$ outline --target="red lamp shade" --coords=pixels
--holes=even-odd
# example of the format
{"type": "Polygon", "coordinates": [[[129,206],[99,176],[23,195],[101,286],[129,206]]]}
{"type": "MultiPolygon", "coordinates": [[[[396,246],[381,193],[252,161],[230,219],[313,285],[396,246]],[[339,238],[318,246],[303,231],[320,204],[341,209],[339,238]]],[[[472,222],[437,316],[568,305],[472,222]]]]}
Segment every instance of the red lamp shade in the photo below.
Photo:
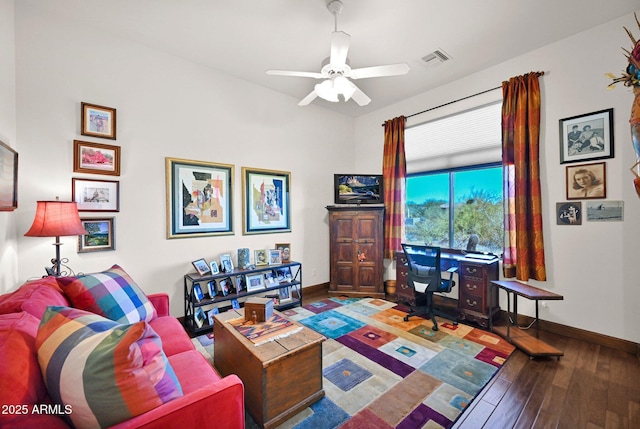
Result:
{"type": "Polygon", "coordinates": [[[24,235],[34,237],[46,237],[69,236],[87,234],[80,220],[76,202],[48,201],[38,201],[35,217],[32,226],[24,235]]]}

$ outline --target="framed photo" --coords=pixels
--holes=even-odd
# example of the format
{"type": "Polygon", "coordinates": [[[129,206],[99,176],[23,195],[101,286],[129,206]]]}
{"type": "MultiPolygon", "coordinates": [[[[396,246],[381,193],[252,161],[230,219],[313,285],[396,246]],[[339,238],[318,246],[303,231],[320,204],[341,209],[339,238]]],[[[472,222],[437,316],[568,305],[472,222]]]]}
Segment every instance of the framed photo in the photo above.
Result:
{"type": "Polygon", "coordinates": [[[226,277],[228,278],[221,279],[219,282],[219,289],[223,296],[226,296],[236,291],[234,287],[232,281],[230,277],[226,277]]]}
{"type": "Polygon", "coordinates": [[[111,145],[101,144],[74,140],[74,172],[108,175],[120,176],[120,147],[111,145]]]}
{"type": "Polygon", "coordinates": [[[73,201],[77,203],[78,211],[91,211],[114,212],[119,212],[119,181],[97,180],[92,180],[72,178],[72,189],[73,201]]]}
{"type": "Polygon", "coordinates": [[[18,205],[17,196],[18,162],[18,153],[6,144],[0,141],[0,211],[12,211],[16,209],[18,205]]]}
{"type": "Polygon", "coordinates": [[[202,307],[198,307],[195,312],[194,316],[194,320],[198,328],[202,328],[204,324],[204,322],[209,319],[206,316],[202,307]]]}
{"type": "Polygon", "coordinates": [[[277,249],[270,249],[269,252],[269,265],[277,265],[282,264],[281,250],[277,249]]]}
{"type": "Polygon", "coordinates": [[[194,261],[192,261],[192,264],[200,276],[204,276],[210,274],[211,274],[210,266],[209,265],[205,260],[204,258],[194,261]]]}
{"type": "Polygon", "coordinates": [[[219,274],[219,268],[217,262],[214,260],[212,260],[209,265],[210,265],[211,275],[219,274]]]}
{"type": "Polygon", "coordinates": [[[83,135],[111,139],[116,140],[116,109],[82,102],[81,105],[81,119],[82,127],[81,134],[83,135]]]}
{"type": "Polygon", "coordinates": [[[214,280],[212,280],[207,283],[208,293],[209,297],[212,299],[214,299],[217,294],[217,288],[216,281],[214,280]]]}
{"type": "Polygon", "coordinates": [[[195,283],[193,287],[193,294],[198,303],[199,302],[204,298],[204,296],[201,285],[199,283],[195,283]]]}
{"type": "Polygon", "coordinates": [[[291,293],[289,285],[285,287],[283,287],[278,290],[279,296],[279,300],[280,304],[292,301],[291,293]]]}
{"type": "Polygon", "coordinates": [[[213,327],[214,321],[214,316],[217,314],[219,314],[219,309],[216,307],[215,307],[208,311],[208,315],[209,325],[212,325],[213,327]]]}
{"type": "Polygon", "coordinates": [[[221,271],[225,273],[229,273],[233,271],[234,267],[232,259],[231,254],[224,254],[220,255],[220,261],[221,271]]]}
{"type": "Polygon", "coordinates": [[[290,267],[284,267],[276,269],[276,277],[278,281],[278,282],[282,283],[287,282],[291,282],[292,278],[290,267]]]}
{"type": "Polygon", "coordinates": [[[255,264],[257,266],[263,266],[268,264],[268,258],[267,251],[264,249],[254,250],[254,254],[255,264]]]}
{"type": "Polygon", "coordinates": [[[265,277],[266,287],[271,286],[279,284],[278,283],[275,272],[273,271],[268,271],[266,272],[265,273],[265,277]]]}
{"type": "Polygon", "coordinates": [[[599,163],[574,165],[566,167],[566,192],[568,200],[585,199],[601,199],[606,198],[606,162],[599,163]]]}
{"type": "Polygon", "coordinates": [[[253,234],[287,232],[291,232],[290,205],[290,173],[283,171],[272,171],[242,167],[243,193],[243,234],[253,234]]]}
{"type": "Polygon", "coordinates": [[[252,274],[246,275],[247,292],[250,292],[258,290],[264,289],[264,281],[262,273],[252,274]]]}
{"type": "Polygon", "coordinates": [[[244,276],[245,275],[239,275],[237,276],[236,277],[236,291],[239,292],[240,292],[246,289],[246,280],[244,276]]]}
{"type": "Polygon", "coordinates": [[[588,201],[586,204],[586,221],[593,221],[608,222],[615,221],[624,221],[624,201],[588,201]]]}
{"type": "Polygon", "coordinates": [[[167,238],[176,238],[233,234],[232,211],[234,165],[170,158],[165,158],[167,199],[167,238]]]}
{"type": "Polygon", "coordinates": [[[290,256],[290,247],[291,249],[290,243],[275,243],[275,248],[280,250],[281,252],[281,259],[282,263],[288,263],[291,261],[290,256]]]}
{"type": "Polygon", "coordinates": [[[567,118],[559,120],[560,134],[560,164],[610,158],[614,158],[613,113],[613,108],[567,118]]]}
{"type": "Polygon", "coordinates": [[[109,217],[107,218],[81,218],[80,220],[82,225],[88,234],[78,236],[78,253],[101,251],[115,250],[115,244],[114,217],[109,217]]]}
{"type": "Polygon", "coordinates": [[[241,269],[247,269],[250,265],[250,252],[249,248],[240,248],[237,250],[237,254],[238,268],[241,269]]]}
{"type": "Polygon", "coordinates": [[[556,202],[557,221],[557,225],[582,225],[582,202],[556,202]]]}
{"type": "Polygon", "coordinates": [[[236,299],[234,299],[230,302],[232,302],[232,308],[235,309],[240,309],[241,307],[239,301],[236,299]]]}

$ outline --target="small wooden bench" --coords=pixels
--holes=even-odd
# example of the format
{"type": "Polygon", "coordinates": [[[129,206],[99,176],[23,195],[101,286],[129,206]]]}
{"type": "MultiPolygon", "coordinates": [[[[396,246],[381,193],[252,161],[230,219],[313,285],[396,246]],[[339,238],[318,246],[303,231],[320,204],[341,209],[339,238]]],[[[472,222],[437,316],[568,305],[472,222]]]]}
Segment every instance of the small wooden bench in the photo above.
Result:
{"type": "Polygon", "coordinates": [[[499,334],[531,357],[551,356],[555,356],[559,358],[565,354],[561,351],[556,349],[538,338],[539,318],[538,302],[542,300],[563,300],[563,296],[546,290],[515,281],[492,281],[491,284],[507,292],[507,312],[508,320],[506,326],[492,326],[490,318],[490,330],[499,334]],[[535,337],[517,326],[517,296],[521,296],[535,301],[536,305],[535,310],[535,324],[536,332],[535,337]],[[511,295],[513,295],[513,314],[511,311],[511,295]]]}

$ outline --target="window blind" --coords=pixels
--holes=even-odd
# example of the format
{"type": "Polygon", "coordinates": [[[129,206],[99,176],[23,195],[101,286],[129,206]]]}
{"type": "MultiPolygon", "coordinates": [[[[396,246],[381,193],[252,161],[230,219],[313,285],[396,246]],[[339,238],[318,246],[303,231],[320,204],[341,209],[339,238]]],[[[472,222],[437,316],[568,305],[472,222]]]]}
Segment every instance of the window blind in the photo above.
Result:
{"type": "Polygon", "coordinates": [[[442,117],[410,127],[405,130],[405,150],[407,169],[407,174],[430,171],[444,170],[467,166],[496,162],[500,162],[502,157],[501,144],[501,102],[494,102],[479,107],[442,117]]]}

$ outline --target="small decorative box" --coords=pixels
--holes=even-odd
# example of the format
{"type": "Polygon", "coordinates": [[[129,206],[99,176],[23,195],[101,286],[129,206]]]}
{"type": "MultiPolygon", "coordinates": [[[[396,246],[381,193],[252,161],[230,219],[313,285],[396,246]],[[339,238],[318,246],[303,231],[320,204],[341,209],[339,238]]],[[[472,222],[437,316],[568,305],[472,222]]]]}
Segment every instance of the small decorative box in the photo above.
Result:
{"type": "Polygon", "coordinates": [[[251,297],[245,301],[244,306],[245,321],[263,322],[267,320],[273,316],[273,300],[269,298],[251,297]],[[253,315],[255,312],[255,321],[253,315]]]}

